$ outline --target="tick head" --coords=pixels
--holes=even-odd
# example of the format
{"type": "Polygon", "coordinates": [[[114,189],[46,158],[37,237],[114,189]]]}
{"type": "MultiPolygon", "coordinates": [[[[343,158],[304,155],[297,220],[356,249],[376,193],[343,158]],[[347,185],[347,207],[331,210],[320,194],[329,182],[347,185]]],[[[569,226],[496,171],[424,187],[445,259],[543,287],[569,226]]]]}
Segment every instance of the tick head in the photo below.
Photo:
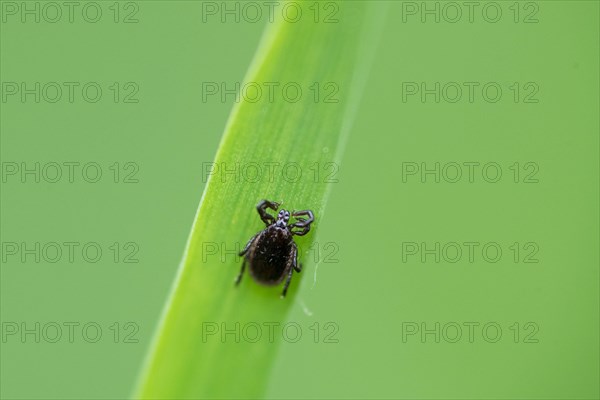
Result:
{"type": "Polygon", "coordinates": [[[284,227],[286,226],[288,221],[289,221],[290,215],[289,211],[283,209],[279,211],[276,223],[276,226],[280,227],[284,227]]]}

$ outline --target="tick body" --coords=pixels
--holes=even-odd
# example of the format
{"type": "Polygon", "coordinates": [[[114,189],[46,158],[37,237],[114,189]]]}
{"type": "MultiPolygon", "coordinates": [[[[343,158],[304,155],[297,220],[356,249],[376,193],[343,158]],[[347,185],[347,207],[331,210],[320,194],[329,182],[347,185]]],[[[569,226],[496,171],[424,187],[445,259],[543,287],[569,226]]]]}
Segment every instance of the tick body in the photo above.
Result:
{"type": "Polygon", "coordinates": [[[240,283],[247,263],[249,267],[249,272],[255,281],[261,284],[271,286],[280,284],[285,278],[285,283],[281,297],[285,297],[294,271],[301,272],[301,265],[297,260],[297,247],[293,239],[293,235],[302,236],[307,234],[314,219],[313,211],[307,210],[290,212],[283,209],[275,217],[266,211],[270,208],[276,212],[280,204],[263,199],[256,207],[261,220],[266,224],[266,228],[251,238],[239,255],[244,257],[239,275],[236,280],[236,286],[240,283]],[[290,217],[294,218],[295,222],[289,223],[290,217]]]}

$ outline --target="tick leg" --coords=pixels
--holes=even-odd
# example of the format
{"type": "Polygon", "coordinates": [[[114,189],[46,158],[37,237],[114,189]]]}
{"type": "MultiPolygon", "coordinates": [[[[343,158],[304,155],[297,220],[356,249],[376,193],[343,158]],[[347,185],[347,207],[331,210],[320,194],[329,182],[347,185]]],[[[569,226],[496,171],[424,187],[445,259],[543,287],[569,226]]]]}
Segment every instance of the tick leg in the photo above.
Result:
{"type": "Polygon", "coordinates": [[[266,212],[267,208],[270,208],[275,211],[279,208],[279,203],[274,202],[267,200],[262,200],[257,206],[257,210],[259,214],[261,219],[267,226],[273,223],[276,219],[270,214],[266,212]]]}
{"type": "Polygon", "coordinates": [[[245,257],[246,254],[251,248],[254,244],[256,239],[262,232],[259,232],[259,233],[253,236],[248,242],[245,247],[238,255],[243,256],[243,260],[240,272],[236,279],[235,283],[236,287],[240,282],[244,273],[247,260],[246,255],[245,257]]]}
{"type": "Polygon", "coordinates": [[[298,273],[299,272],[301,271],[301,264],[299,268],[297,265],[297,249],[296,245],[294,245],[291,251],[290,256],[291,268],[290,266],[288,275],[284,285],[283,291],[281,295],[281,299],[285,297],[292,278],[293,272],[295,269],[298,273]]]}
{"type": "Polygon", "coordinates": [[[292,265],[293,269],[297,272],[301,272],[302,268],[302,264],[300,263],[298,263],[298,252],[296,244],[294,242],[292,252],[292,265]]]}
{"type": "Polygon", "coordinates": [[[281,293],[281,298],[283,298],[285,297],[289,286],[291,281],[292,275],[294,270],[295,269],[291,268],[288,274],[288,276],[285,282],[282,294],[281,293]]]}
{"type": "Polygon", "coordinates": [[[310,230],[311,225],[314,220],[314,216],[311,210],[304,210],[302,211],[296,211],[292,213],[292,216],[296,218],[296,222],[289,225],[290,230],[294,235],[301,236],[306,235],[310,230]],[[308,219],[302,218],[298,218],[302,216],[308,216],[308,219]],[[300,230],[291,230],[294,228],[303,228],[300,230]]]}
{"type": "Polygon", "coordinates": [[[246,264],[246,258],[244,257],[242,264],[241,269],[235,281],[235,285],[238,286],[241,281],[243,274],[245,270],[246,264]]]}
{"type": "Polygon", "coordinates": [[[239,256],[243,256],[247,253],[255,239],[257,238],[260,233],[254,235],[247,243],[244,249],[243,250],[239,252],[239,256]]]}
{"type": "Polygon", "coordinates": [[[302,236],[306,235],[310,230],[310,226],[303,227],[302,230],[291,230],[291,228],[300,228],[298,227],[292,226],[290,229],[293,235],[302,236]]]}
{"type": "Polygon", "coordinates": [[[299,221],[295,223],[295,224],[302,227],[308,225],[310,225],[314,220],[314,216],[311,210],[303,210],[301,211],[293,211],[292,216],[294,217],[299,221]],[[308,219],[300,218],[301,216],[308,216],[308,219]]]}

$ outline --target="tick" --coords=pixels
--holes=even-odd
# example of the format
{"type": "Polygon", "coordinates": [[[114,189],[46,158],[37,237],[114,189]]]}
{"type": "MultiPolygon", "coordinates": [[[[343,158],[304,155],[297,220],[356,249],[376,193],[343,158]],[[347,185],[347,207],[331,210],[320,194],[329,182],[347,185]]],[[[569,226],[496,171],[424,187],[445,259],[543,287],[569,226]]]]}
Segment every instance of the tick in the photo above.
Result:
{"type": "Polygon", "coordinates": [[[234,284],[239,285],[247,264],[249,264],[249,273],[257,283],[269,286],[279,285],[286,278],[281,298],[285,297],[292,278],[293,271],[301,272],[302,266],[297,260],[297,247],[292,236],[303,236],[307,234],[314,219],[313,211],[307,210],[290,212],[284,209],[280,210],[276,218],[267,211],[268,207],[276,212],[280,203],[266,200],[262,200],[256,208],[262,221],[266,224],[266,228],[255,235],[250,239],[239,255],[244,257],[240,272],[234,284]],[[296,220],[292,223],[288,223],[291,216],[296,220]]]}

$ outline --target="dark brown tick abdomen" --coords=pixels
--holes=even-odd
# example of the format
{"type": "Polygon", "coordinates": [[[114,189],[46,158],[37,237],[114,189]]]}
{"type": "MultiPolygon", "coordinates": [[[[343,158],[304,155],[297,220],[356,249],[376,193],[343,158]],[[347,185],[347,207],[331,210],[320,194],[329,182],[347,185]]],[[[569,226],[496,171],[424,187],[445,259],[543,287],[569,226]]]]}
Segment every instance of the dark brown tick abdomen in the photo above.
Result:
{"type": "Polygon", "coordinates": [[[275,285],[280,283],[287,274],[289,268],[286,264],[290,258],[290,254],[293,242],[292,236],[287,229],[283,229],[272,226],[268,226],[260,235],[253,249],[248,254],[249,269],[250,273],[256,281],[266,285],[275,285]]]}

